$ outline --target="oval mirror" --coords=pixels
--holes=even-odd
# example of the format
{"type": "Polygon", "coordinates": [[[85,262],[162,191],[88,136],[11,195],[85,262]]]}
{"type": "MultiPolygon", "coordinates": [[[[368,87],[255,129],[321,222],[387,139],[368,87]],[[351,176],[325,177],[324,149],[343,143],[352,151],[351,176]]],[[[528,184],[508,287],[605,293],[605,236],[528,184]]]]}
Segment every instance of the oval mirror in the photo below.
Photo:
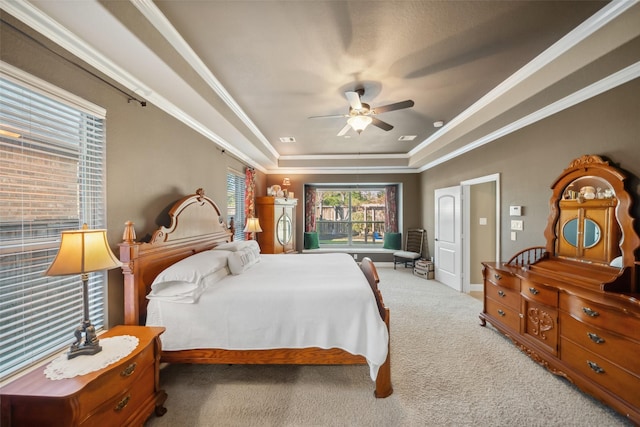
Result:
{"type": "Polygon", "coordinates": [[[567,221],[563,227],[563,231],[562,234],[565,240],[572,246],[577,247],[578,245],[578,219],[574,218],[569,221],[567,221]]]}
{"type": "Polygon", "coordinates": [[[281,245],[285,245],[289,243],[292,237],[292,223],[290,218],[284,213],[278,220],[277,225],[276,235],[278,240],[281,245]]]}
{"type": "Polygon", "coordinates": [[[600,241],[601,235],[601,231],[599,225],[591,219],[585,219],[584,224],[584,239],[583,244],[585,248],[590,248],[596,245],[600,241]]]}

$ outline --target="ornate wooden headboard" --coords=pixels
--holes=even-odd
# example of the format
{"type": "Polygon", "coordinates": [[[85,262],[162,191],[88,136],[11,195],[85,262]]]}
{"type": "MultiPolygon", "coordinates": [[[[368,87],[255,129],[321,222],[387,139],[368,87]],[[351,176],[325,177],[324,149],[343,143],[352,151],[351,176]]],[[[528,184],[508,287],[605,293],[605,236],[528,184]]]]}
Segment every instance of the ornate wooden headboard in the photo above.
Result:
{"type": "Polygon", "coordinates": [[[125,325],[145,324],[147,303],[146,296],[155,277],[167,267],[189,256],[232,240],[232,232],[228,230],[219,208],[214,201],[204,195],[204,191],[200,188],[196,192],[177,201],[169,211],[170,223],[168,227],[161,226],[152,235],[151,240],[147,243],[136,242],[135,230],[132,222],[128,221],[123,234],[123,242],[119,244],[124,282],[125,325]]]}

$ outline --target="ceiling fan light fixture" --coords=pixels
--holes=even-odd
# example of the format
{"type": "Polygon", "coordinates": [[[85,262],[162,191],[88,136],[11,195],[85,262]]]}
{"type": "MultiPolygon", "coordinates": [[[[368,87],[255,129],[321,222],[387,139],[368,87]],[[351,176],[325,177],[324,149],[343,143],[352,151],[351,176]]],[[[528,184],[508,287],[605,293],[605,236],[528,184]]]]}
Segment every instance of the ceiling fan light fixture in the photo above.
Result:
{"type": "Polygon", "coordinates": [[[370,116],[358,115],[352,117],[347,120],[347,123],[359,134],[372,122],[372,118],[370,116]]]}

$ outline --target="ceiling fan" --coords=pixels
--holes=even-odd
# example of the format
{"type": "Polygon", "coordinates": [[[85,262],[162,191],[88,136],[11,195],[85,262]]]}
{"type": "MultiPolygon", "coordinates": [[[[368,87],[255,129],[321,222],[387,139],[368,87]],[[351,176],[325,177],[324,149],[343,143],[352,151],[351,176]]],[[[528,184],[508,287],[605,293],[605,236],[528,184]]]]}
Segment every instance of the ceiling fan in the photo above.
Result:
{"type": "Polygon", "coordinates": [[[348,130],[352,128],[359,134],[370,124],[386,131],[393,129],[393,126],[375,117],[377,115],[383,113],[412,107],[414,104],[414,100],[407,100],[383,106],[371,108],[370,105],[362,102],[361,98],[364,94],[364,89],[361,88],[354,91],[346,91],[345,95],[350,105],[348,114],[317,116],[308,117],[313,119],[318,118],[348,118],[347,123],[336,136],[342,136],[348,132],[348,130]]]}

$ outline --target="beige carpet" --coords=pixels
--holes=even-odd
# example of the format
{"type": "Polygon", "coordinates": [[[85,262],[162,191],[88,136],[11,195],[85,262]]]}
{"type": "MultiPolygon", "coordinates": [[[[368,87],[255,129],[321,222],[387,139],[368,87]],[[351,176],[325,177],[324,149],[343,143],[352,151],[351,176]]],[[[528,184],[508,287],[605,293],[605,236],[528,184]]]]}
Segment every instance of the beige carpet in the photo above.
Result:
{"type": "Polygon", "coordinates": [[[479,326],[478,314],[482,308],[481,301],[464,294],[460,294],[437,282],[412,276],[411,269],[378,268],[383,296],[391,310],[393,395],[386,399],[376,399],[373,395],[374,383],[369,379],[367,366],[331,366],[327,367],[174,365],[163,368],[160,381],[168,394],[166,415],[159,418],[152,415],[146,426],[550,426],[631,426],[618,414],[578,391],[566,381],[551,374],[528,358],[492,328],[479,326]]]}

